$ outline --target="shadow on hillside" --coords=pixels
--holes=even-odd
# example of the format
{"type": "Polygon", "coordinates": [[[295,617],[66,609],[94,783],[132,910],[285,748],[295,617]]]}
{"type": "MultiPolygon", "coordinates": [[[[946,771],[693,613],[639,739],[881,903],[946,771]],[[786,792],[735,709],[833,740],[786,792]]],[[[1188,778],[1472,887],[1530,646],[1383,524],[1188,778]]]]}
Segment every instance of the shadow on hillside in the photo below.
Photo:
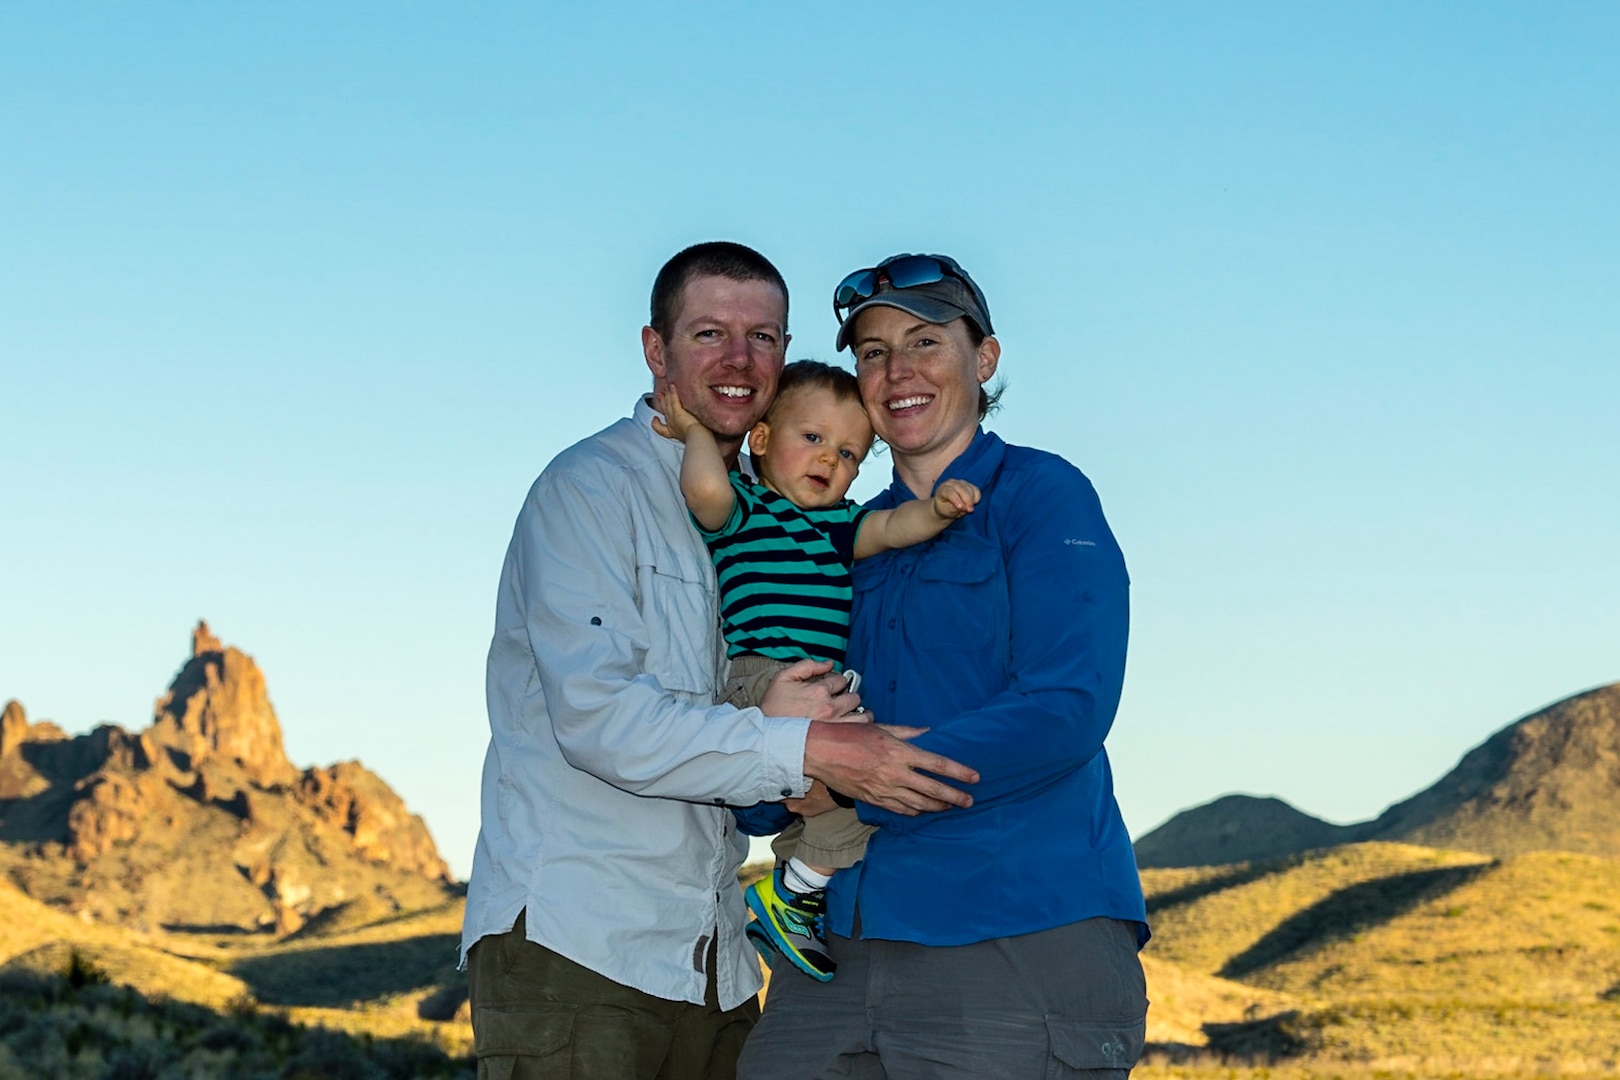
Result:
{"type": "Polygon", "coordinates": [[[237,924],[227,923],[210,924],[190,923],[162,923],[161,927],[166,932],[178,935],[224,936],[230,937],[245,936],[268,936],[270,931],[266,929],[255,930],[237,924]]]}
{"type": "Polygon", "coordinates": [[[1238,864],[1233,870],[1147,897],[1146,911],[1148,915],[1180,905],[1193,902],[1206,896],[1230,888],[1243,885],[1299,864],[1303,860],[1298,855],[1285,858],[1238,864]]]}
{"type": "Polygon", "coordinates": [[[474,1061],[455,1058],[427,1039],[359,1035],[295,1024],[283,1015],[244,998],[221,1011],[159,997],[149,998],[128,987],[112,985],[109,976],[76,952],[60,973],[7,972],[0,975],[0,1057],[7,1065],[5,1076],[96,1076],[126,1078],[184,1075],[195,1080],[240,1080],[245,1077],[279,1076],[304,1080],[346,1080],[362,1077],[378,1080],[473,1080],[474,1061]]]}
{"type": "Polygon", "coordinates": [[[415,936],[398,941],[291,950],[264,956],[244,958],[230,965],[228,971],[248,984],[255,998],[267,1005],[333,1007],[417,991],[465,985],[465,976],[456,971],[459,937],[453,933],[415,936]]]}
{"type": "Polygon", "coordinates": [[[1275,962],[1341,940],[1391,920],[1430,899],[1459,888],[1497,865],[1493,863],[1448,867],[1395,875],[1349,886],[1286,919],[1248,949],[1231,959],[1217,974],[1223,978],[1239,979],[1275,962]]]}

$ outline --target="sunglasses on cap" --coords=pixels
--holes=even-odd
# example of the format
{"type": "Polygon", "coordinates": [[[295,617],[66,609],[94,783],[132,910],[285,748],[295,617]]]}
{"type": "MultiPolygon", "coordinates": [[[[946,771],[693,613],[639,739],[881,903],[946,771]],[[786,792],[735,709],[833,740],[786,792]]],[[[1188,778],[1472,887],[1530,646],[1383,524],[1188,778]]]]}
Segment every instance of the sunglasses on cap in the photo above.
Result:
{"type": "Polygon", "coordinates": [[[901,255],[882,261],[874,267],[855,271],[844,278],[835,289],[833,303],[835,316],[841,326],[853,309],[888,288],[905,289],[941,282],[952,278],[968,288],[981,312],[988,312],[988,304],[979,288],[960,266],[947,257],[927,255],[901,255]]]}

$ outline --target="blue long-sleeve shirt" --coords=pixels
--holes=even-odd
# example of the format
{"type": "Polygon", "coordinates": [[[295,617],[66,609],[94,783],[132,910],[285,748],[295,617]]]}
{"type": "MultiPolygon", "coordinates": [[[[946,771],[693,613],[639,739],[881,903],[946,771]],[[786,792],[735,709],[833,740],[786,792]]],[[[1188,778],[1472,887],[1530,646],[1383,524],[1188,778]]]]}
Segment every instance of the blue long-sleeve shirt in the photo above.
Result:
{"type": "MultiPolygon", "coordinates": [[[[851,935],[858,904],[861,936],[951,946],[1039,931],[1100,915],[1138,922],[1147,940],[1145,908],[1132,847],[1115,799],[1104,742],[1119,703],[1125,664],[1129,584],[1124,562],[1089,480],[1056,455],[1011,445],[983,430],[940,478],[959,477],[981,488],[977,509],[930,542],[861,560],[854,569],[855,594],[848,663],[863,674],[862,699],[883,722],[928,727],[915,744],[979,770],[973,807],[907,817],[858,802],[861,820],[878,825],[863,862],[835,876],[829,891],[829,924],[836,933],[851,935]]],[[[898,478],[868,508],[889,510],[914,496],[898,478]]]]}

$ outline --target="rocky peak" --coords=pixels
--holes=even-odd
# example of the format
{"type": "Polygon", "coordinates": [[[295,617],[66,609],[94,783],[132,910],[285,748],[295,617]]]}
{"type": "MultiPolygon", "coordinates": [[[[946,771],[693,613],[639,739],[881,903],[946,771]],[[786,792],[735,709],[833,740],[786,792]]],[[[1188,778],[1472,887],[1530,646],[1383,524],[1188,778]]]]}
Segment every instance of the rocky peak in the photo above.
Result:
{"type": "Polygon", "coordinates": [[[191,654],[156,705],[151,728],[134,734],[110,724],[71,738],[49,722],[29,723],[21,704],[10,702],[0,715],[0,874],[34,897],[92,919],[152,927],[225,927],[291,934],[315,916],[355,903],[387,912],[441,903],[451,877],[424,823],[384,781],[355,761],[299,771],[288,761],[264,676],[251,657],[224,643],[201,621],[192,631],[191,654]]]}
{"type": "Polygon", "coordinates": [[[24,708],[17,700],[9,700],[0,714],[0,756],[10,753],[25,740],[29,726],[24,708]]]}
{"type": "Polygon", "coordinates": [[[156,704],[152,733],[156,741],[184,754],[189,769],[211,758],[222,757],[239,763],[251,781],[263,787],[290,783],[298,774],[285,755],[280,725],[269,700],[265,678],[253,659],[234,647],[226,647],[201,619],[192,632],[192,655],[156,704]]]}

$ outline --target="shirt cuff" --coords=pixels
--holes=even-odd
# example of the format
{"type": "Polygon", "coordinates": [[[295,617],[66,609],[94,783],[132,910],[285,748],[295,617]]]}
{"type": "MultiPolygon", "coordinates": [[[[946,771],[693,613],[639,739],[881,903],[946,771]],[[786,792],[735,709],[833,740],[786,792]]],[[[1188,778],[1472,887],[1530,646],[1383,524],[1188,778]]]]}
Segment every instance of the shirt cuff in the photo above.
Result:
{"type": "Polygon", "coordinates": [[[767,792],[764,797],[765,801],[804,797],[809,790],[812,780],[803,773],[805,745],[811,721],[807,718],[785,717],[769,717],[762,714],[765,731],[763,754],[767,792]]]}

